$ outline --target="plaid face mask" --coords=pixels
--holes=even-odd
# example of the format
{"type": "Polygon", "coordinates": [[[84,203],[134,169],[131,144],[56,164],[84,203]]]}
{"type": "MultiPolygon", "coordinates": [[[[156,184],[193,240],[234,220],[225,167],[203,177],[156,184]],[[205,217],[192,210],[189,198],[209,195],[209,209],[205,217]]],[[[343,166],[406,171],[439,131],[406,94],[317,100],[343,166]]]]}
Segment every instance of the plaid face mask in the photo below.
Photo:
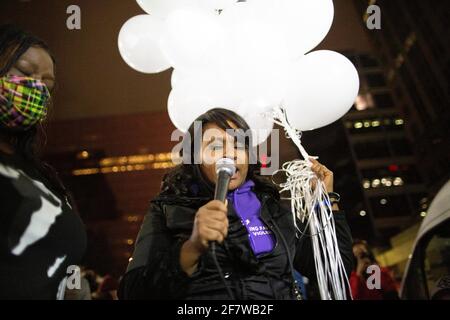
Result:
{"type": "Polygon", "coordinates": [[[47,114],[47,105],[50,98],[50,93],[47,87],[42,81],[27,77],[10,75],[0,78],[0,125],[14,129],[25,130],[44,120],[47,114]]]}

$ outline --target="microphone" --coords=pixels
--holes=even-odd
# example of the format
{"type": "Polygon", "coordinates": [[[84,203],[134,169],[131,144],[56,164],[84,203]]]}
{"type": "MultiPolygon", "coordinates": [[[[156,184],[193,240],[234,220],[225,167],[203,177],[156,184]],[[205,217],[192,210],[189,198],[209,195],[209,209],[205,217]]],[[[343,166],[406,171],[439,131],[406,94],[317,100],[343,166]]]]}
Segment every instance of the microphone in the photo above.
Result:
{"type": "MultiPolygon", "coordinates": [[[[222,158],[217,161],[215,166],[217,177],[217,181],[215,189],[214,199],[225,203],[228,188],[231,178],[236,172],[236,168],[232,159],[228,158],[222,158]]],[[[224,285],[231,300],[235,300],[235,297],[230,287],[227,283],[224,276],[216,255],[216,242],[211,242],[211,252],[214,263],[221,279],[224,285]]]]}
{"type": "Polygon", "coordinates": [[[222,158],[217,161],[215,166],[216,170],[217,178],[217,182],[215,188],[215,192],[214,199],[223,202],[225,202],[229,184],[232,176],[236,173],[236,168],[232,159],[228,158],[222,158]]]}

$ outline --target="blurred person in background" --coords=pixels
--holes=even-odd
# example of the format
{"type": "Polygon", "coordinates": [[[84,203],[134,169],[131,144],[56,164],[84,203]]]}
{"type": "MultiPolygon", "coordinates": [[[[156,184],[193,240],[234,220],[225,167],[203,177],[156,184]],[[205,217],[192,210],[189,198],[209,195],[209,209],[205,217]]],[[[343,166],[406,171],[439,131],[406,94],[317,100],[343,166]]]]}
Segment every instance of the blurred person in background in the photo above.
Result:
{"type": "Polygon", "coordinates": [[[80,275],[81,275],[80,280],[80,287],[71,289],[70,289],[68,285],[65,292],[64,300],[92,300],[91,276],[93,272],[92,270],[88,270],[83,266],[79,269],[81,270],[80,275]]]}
{"type": "Polygon", "coordinates": [[[97,291],[99,284],[97,280],[98,276],[94,270],[89,269],[84,272],[84,278],[88,281],[91,294],[97,291]]]}
{"type": "Polygon", "coordinates": [[[447,275],[439,279],[436,283],[434,287],[431,291],[430,294],[431,300],[450,300],[450,276],[447,275]]]}
{"type": "Polygon", "coordinates": [[[362,240],[355,240],[353,244],[353,253],[356,260],[356,269],[351,273],[350,282],[353,298],[355,300],[394,300],[399,299],[397,285],[395,281],[390,274],[389,269],[380,267],[366,241],[362,240]],[[368,268],[374,264],[380,268],[380,281],[381,289],[369,288],[367,281],[371,275],[376,273],[368,272],[368,268]]]}
{"type": "Polygon", "coordinates": [[[94,300],[118,300],[117,293],[117,292],[119,285],[119,281],[110,275],[106,274],[104,277],[99,279],[100,280],[99,285],[97,291],[92,294],[94,300]]]}

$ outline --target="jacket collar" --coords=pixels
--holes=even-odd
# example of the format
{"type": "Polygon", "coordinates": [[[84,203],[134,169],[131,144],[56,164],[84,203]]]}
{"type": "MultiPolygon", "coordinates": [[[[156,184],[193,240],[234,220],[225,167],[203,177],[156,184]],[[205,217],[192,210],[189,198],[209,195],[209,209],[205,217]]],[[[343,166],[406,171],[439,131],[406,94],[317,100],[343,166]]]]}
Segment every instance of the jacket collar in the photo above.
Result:
{"type": "MultiPolygon", "coordinates": [[[[157,203],[162,209],[166,218],[167,226],[171,229],[191,229],[197,209],[212,199],[204,197],[191,197],[161,196],[151,202],[157,203]]],[[[261,202],[261,216],[263,220],[268,221],[278,217],[284,213],[277,200],[273,199],[268,193],[259,193],[257,196],[261,202]]],[[[234,208],[228,208],[228,215],[234,216],[236,214],[234,208]]]]}

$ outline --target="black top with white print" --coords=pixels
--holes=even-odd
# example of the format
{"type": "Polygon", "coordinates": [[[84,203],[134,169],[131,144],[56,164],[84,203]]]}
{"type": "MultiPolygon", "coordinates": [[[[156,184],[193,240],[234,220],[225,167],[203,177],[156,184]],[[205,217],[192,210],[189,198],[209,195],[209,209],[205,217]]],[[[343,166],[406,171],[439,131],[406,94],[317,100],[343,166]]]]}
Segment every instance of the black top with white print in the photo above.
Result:
{"type": "Polygon", "coordinates": [[[66,279],[74,274],[74,265],[80,262],[86,248],[86,235],[85,228],[79,217],[72,208],[67,198],[57,194],[48,181],[41,175],[26,161],[17,155],[7,155],[0,153],[0,299],[59,299],[63,298],[66,285],[66,279]]]}

